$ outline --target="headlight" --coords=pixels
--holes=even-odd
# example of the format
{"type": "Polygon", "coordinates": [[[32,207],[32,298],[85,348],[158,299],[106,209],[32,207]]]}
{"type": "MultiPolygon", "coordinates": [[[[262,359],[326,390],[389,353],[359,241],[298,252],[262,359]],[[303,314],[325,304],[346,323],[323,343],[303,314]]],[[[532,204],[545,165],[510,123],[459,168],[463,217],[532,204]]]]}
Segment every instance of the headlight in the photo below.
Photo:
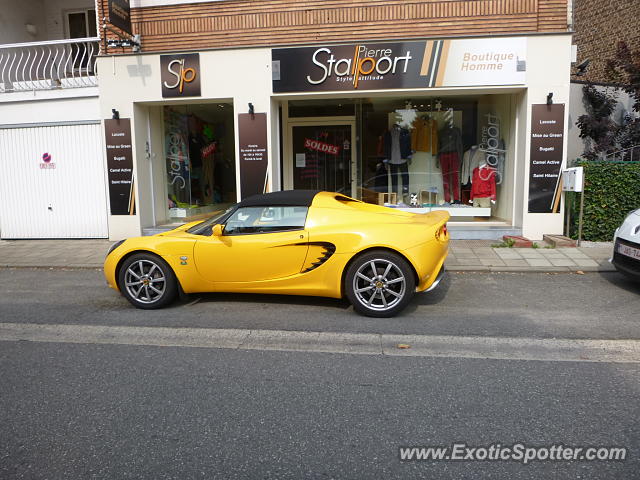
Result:
{"type": "Polygon", "coordinates": [[[125,240],[120,240],[112,245],[109,249],[106,256],[107,256],[114,250],[125,242],[125,240]]]}

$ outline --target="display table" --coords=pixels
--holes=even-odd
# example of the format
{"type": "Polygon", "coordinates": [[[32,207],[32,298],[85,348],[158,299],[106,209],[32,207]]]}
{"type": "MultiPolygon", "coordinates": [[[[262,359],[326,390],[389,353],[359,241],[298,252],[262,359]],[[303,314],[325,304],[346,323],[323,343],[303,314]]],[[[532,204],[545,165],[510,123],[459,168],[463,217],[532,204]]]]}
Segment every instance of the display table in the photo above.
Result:
{"type": "Polygon", "coordinates": [[[428,213],[434,211],[445,211],[449,213],[451,217],[491,217],[491,208],[457,206],[445,206],[423,207],[418,208],[404,207],[398,207],[386,205],[387,207],[409,212],[414,213],[428,213]]]}

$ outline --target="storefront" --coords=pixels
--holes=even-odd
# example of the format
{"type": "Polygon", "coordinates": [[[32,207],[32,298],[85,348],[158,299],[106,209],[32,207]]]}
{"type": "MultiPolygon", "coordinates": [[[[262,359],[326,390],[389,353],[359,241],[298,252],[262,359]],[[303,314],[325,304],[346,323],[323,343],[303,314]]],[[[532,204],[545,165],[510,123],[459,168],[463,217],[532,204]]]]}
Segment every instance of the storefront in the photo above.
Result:
{"type": "MultiPolygon", "coordinates": [[[[131,177],[110,179],[109,192],[113,198],[118,186],[129,185],[132,205],[114,214],[113,201],[109,224],[111,238],[148,233],[205,216],[251,194],[282,189],[316,189],[342,192],[367,202],[418,212],[446,209],[451,215],[452,230],[463,238],[497,238],[505,233],[523,234],[537,240],[545,233],[562,233],[562,208],[559,173],[564,160],[569,84],[570,35],[529,36],[310,46],[295,48],[222,50],[170,55],[149,54],[100,58],[99,68],[110,73],[101,77],[101,105],[106,124],[131,119],[131,177]],[[553,133],[535,127],[553,125],[553,133]]],[[[118,156],[106,147],[107,164],[118,156]]]]}

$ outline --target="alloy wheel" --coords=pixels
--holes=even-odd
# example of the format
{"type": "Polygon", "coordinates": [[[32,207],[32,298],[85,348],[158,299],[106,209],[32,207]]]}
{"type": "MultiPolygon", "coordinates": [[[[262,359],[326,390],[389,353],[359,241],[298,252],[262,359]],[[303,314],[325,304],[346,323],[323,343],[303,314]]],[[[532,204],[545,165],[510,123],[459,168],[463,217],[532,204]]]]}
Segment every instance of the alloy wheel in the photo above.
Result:
{"type": "Polygon", "coordinates": [[[159,265],[152,261],[144,259],[133,262],[127,269],[124,277],[125,283],[125,287],[130,296],[138,302],[145,304],[151,304],[161,299],[165,291],[167,283],[164,273],[159,265]]]}
{"type": "Polygon", "coordinates": [[[389,260],[381,258],[377,258],[364,263],[356,272],[353,278],[353,291],[358,301],[364,306],[369,309],[383,312],[393,308],[404,298],[406,290],[406,279],[401,269],[393,262],[389,260]]]}

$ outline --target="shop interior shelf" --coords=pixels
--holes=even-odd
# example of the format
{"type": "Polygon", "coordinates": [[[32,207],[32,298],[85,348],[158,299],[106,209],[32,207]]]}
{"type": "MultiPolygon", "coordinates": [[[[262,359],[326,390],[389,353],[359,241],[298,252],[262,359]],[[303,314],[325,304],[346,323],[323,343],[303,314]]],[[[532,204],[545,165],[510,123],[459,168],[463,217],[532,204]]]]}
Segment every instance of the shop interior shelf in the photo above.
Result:
{"type": "Polygon", "coordinates": [[[480,207],[459,207],[451,206],[449,207],[436,207],[414,208],[398,208],[398,209],[414,213],[428,213],[432,211],[446,211],[453,217],[491,217],[491,207],[484,208],[480,207]]]}

